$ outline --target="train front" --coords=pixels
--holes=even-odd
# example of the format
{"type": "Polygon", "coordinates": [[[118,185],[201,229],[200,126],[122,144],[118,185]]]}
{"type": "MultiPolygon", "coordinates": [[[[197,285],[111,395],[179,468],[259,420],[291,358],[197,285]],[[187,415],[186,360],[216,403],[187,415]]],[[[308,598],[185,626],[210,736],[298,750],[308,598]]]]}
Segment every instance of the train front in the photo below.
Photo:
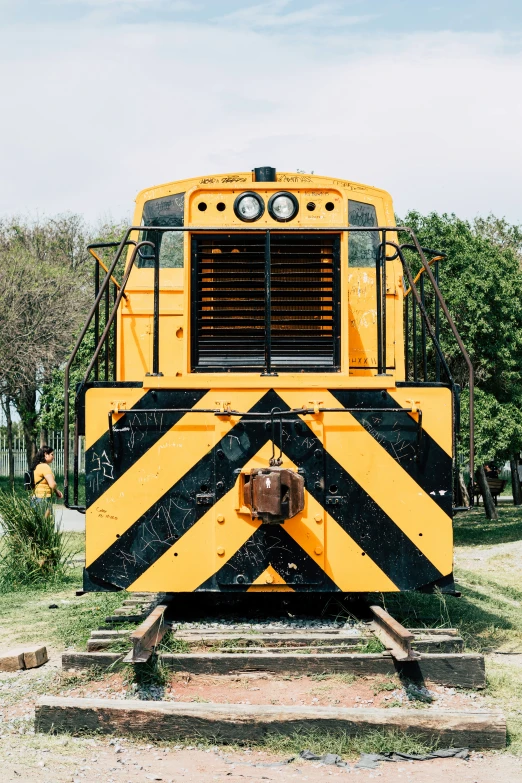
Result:
{"type": "MultiPolygon", "coordinates": [[[[283,174],[265,166],[252,172],[184,180],[144,191],[138,195],[134,225],[143,227],[128,234],[126,277],[115,288],[115,317],[111,324],[107,305],[105,348],[99,326],[100,350],[77,398],[77,434],[85,432],[87,553],[84,585],[86,590],[164,591],[169,593],[290,591],[316,593],[356,593],[452,587],[452,460],[454,452],[455,387],[440,371],[441,356],[426,344],[426,323],[416,320],[416,341],[424,337],[424,352],[437,363],[438,374],[433,380],[418,372],[410,381],[412,358],[406,351],[404,309],[419,291],[406,282],[390,196],[384,191],[342,180],[302,174],[283,174]]],[[[99,294],[98,318],[103,317],[104,293],[99,294]]]]}

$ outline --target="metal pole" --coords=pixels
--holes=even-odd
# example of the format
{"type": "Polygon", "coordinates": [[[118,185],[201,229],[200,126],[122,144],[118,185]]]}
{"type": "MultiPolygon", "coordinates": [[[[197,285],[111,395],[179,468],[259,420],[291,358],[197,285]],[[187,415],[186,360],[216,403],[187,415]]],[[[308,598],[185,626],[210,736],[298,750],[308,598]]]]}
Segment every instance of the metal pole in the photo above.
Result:
{"type": "Polygon", "coordinates": [[[381,291],[382,299],[382,349],[382,373],[386,374],[387,357],[386,352],[386,341],[387,337],[386,328],[387,285],[386,268],[386,231],[382,231],[382,287],[381,291]]]}
{"type": "Polygon", "coordinates": [[[264,271],[265,291],[265,364],[262,376],[273,376],[278,374],[272,371],[271,340],[271,238],[270,231],[267,230],[265,236],[265,267],[264,271]]]}
{"type": "MultiPolygon", "coordinates": [[[[421,321],[421,339],[422,341],[421,346],[422,350],[423,372],[424,381],[426,382],[428,380],[427,357],[426,332],[426,326],[423,318],[421,321]]],[[[421,275],[420,282],[420,294],[422,303],[425,308],[425,296],[424,279],[424,275],[421,275]]]]}
{"type": "MultiPolygon", "coordinates": [[[[105,381],[109,381],[109,340],[107,339],[105,343],[104,350],[104,371],[105,381]]],[[[109,318],[110,304],[110,299],[109,282],[105,289],[105,326],[107,323],[109,318]]]]}
{"type": "MultiPolygon", "coordinates": [[[[117,380],[117,318],[114,319],[113,336],[113,355],[112,359],[113,365],[113,379],[115,383],[117,380]]],[[[113,302],[115,305],[116,301],[118,292],[118,288],[115,284],[113,287],[113,302]]]]}
{"type": "MultiPolygon", "coordinates": [[[[435,297],[435,336],[440,344],[440,305],[439,301],[437,297],[435,297]]],[[[440,358],[438,353],[435,358],[435,379],[439,384],[440,380],[440,358]]],[[[437,286],[439,283],[439,262],[435,260],[435,279],[437,282],[437,286]]]]}
{"type": "MultiPolygon", "coordinates": [[[[99,307],[96,307],[94,318],[94,350],[98,344],[99,338],[99,307]]],[[[95,300],[97,297],[99,292],[100,284],[100,267],[97,263],[95,266],[95,300]]],[[[99,380],[99,368],[97,363],[94,369],[94,380],[97,381],[99,380]]]]}
{"type": "MultiPolygon", "coordinates": [[[[405,348],[405,380],[408,381],[409,379],[409,308],[408,297],[404,297],[405,307],[405,336],[404,340],[405,348]]],[[[413,301],[413,295],[412,298],[412,303],[413,301]]]]}
{"type": "Polygon", "coordinates": [[[160,273],[159,263],[158,240],[154,244],[154,304],[153,327],[153,361],[152,376],[161,376],[162,374],[159,369],[159,324],[160,288],[159,271],[160,273]]]}
{"type": "Polygon", "coordinates": [[[417,355],[417,303],[415,298],[413,298],[412,309],[412,323],[413,363],[413,378],[414,382],[418,382],[417,355]]]}
{"type": "Polygon", "coordinates": [[[376,257],[376,302],[377,308],[376,312],[377,326],[377,359],[378,375],[383,374],[382,355],[382,310],[381,287],[381,264],[382,252],[380,249],[376,257]]]}

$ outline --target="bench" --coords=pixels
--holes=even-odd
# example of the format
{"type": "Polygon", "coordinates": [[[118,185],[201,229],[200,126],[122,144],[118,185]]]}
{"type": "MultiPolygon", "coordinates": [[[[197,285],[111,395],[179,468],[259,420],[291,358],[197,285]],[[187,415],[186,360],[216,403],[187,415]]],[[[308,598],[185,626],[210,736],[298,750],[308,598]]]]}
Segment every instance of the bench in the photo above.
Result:
{"type": "MultiPolygon", "coordinates": [[[[494,501],[495,506],[499,505],[498,504],[498,496],[501,494],[505,487],[507,482],[505,479],[495,478],[487,478],[487,483],[494,501]]],[[[474,495],[477,499],[477,505],[479,505],[479,498],[481,497],[482,493],[479,486],[475,483],[473,486],[473,491],[474,495]]]]}

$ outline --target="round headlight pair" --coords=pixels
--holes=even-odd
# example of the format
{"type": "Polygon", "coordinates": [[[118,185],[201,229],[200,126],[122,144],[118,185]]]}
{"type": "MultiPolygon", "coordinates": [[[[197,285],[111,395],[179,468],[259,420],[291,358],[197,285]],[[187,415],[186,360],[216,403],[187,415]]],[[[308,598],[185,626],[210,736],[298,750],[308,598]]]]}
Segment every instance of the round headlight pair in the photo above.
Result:
{"type": "MultiPolygon", "coordinates": [[[[268,211],[271,217],[279,222],[287,222],[293,219],[297,215],[299,208],[299,204],[297,199],[293,194],[286,192],[279,192],[272,195],[268,202],[268,211]]],[[[259,219],[264,213],[265,205],[259,193],[247,191],[239,195],[234,202],[234,212],[239,219],[245,222],[253,222],[259,219]]]]}

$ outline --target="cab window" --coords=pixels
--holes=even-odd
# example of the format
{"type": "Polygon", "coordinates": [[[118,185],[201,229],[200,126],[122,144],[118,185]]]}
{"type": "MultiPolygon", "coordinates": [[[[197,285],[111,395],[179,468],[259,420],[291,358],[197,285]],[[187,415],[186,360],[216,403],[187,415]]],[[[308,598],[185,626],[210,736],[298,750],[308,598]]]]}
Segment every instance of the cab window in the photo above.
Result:
{"type": "MultiPolygon", "coordinates": [[[[184,225],[184,193],[179,193],[145,202],[143,210],[142,225],[164,227],[180,227],[184,225]]],[[[183,232],[171,231],[166,232],[154,231],[147,231],[142,234],[141,239],[154,242],[159,251],[159,262],[160,268],[183,268],[183,232]]],[[[146,247],[141,250],[141,256],[137,260],[137,267],[142,268],[154,268],[154,258],[152,249],[146,247]]]]}
{"type": "MultiPolygon", "coordinates": [[[[349,232],[349,242],[348,249],[350,266],[355,267],[375,267],[380,239],[378,231],[364,232],[360,232],[349,232]]],[[[348,221],[350,226],[378,226],[375,206],[366,203],[350,200],[348,202],[348,221]]]]}

